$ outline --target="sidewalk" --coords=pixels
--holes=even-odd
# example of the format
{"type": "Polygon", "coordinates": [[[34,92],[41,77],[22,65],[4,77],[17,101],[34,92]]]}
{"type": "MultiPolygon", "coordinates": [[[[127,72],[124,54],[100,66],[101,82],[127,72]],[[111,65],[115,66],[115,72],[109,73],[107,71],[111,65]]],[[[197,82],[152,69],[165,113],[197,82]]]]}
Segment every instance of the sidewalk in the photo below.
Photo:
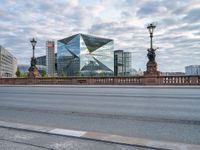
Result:
{"type": "Polygon", "coordinates": [[[56,87],[67,88],[189,88],[200,89],[200,86],[194,85],[170,85],[172,86],[168,85],[155,85],[151,86],[145,85],[83,85],[85,84],[81,85],[52,85],[46,84],[48,85],[42,84],[25,85],[12,85],[4,84],[0,84],[0,87],[45,87],[52,88],[56,87]]]}
{"type": "Polygon", "coordinates": [[[123,145],[118,144],[114,144],[103,142],[90,140],[67,137],[59,136],[48,134],[32,132],[19,130],[4,128],[0,128],[0,149],[3,150],[152,150],[138,147],[123,145]]]}
{"type": "MultiPolygon", "coordinates": [[[[71,130],[67,129],[55,128],[40,126],[35,126],[26,124],[22,124],[9,122],[0,121],[0,141],[15,143],[20,144],[27,146],[34,146],[38,148],[57,150],[57,149],[61,150],[62,148],[67,149],[75,150],[79,149],[84,150],[84,149],[91,150],[95,149],[96,150],[108,149],[111,150],[119,150],[124,149],[129,150],[150,150],[154,149],[159,150],[200,150],[200,145],[187,144],[181,143],[153,140],[134,137],[128,137],[103,133],[83,131],[71,130]]],[[[1,149],[1,144],[0,147],[1,149]]]]}

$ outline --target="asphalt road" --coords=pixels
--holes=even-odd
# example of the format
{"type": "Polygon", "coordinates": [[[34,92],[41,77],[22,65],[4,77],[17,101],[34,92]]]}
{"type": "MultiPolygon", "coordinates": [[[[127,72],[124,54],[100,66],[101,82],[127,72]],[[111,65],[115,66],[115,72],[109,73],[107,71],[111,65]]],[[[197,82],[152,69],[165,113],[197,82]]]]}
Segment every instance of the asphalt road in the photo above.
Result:
{"type": "Polygon", "coordinates": [[[0,89],[0,120],[23,123],[71,129],[101,132],[130,136],[160,140],[196,144],[200,144],[200,88],[176,87],[169,87],[165,88],[161,87],[115,87],[111,88],[107,87],[101,88],[95,87],[81,87],[71,86],[61,87],[57,86],[35,87],[26,86],[24,87],[2,87],[0,89]]]}

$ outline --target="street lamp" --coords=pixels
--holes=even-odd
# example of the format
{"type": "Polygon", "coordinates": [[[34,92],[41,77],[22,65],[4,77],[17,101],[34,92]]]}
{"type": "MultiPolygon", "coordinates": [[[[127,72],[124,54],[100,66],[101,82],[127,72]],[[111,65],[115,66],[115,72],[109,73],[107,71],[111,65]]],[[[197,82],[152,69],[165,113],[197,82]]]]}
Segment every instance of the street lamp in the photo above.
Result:
{"type": "Polygon", "coordinates": [[[33,53],[33,57],[34,59],[35,46],[37,42],[34,37],[31,41],[30,39],[31,45],[32,43],[33,53]]]}
{"type": "Polygon", "coordinates": [[[149,32],[150,36],[150,49],[146,50],[148,51],[147,57],[148,57],[150,62],[154,62],[155,60],[155,55],[156,57],[155,50],[157,50],[153,48],[153,39],[152,41],[153,37],[153,33],[156,27],[156,25],[152,23],[148,25],[147,28],[149,32]]]}
{"type": "Polygon", "coordinates": [[[152,23],[148,25],[147,28],[149,30],[151,42],[150,43],[150,49],[153,49],[153,40],[152,42],[153,35],[154,29],[155,31],[156,25],[152,23]]]}
{"type": "Polygon", "coordinates": [[[31,65],[29,69],[28,77],[31,78],[41,77],[40,76],[39,72],[36,66],[35,50],[35,48],[37,41],[36,42],[35,38],[34,38],[30,40],[32,46],[33,52],[31,60],[31,65]]]}
{"type": "Polygon", "coordinates": [[[155,50],[153,47],[153,34],[156,27],[156,25],[154,23],[150,23],[147,27],[148,30],[150,35],[150,47],[151,48],[147,49],[148,53],[147,56],[149,60],[148,59],[147,66],[147,71],[144,72],[144,75],[159,75],[159,71],[157,71],[157,64],[155,60],[156,55],[155,52],[157,48],[155,50]]]}

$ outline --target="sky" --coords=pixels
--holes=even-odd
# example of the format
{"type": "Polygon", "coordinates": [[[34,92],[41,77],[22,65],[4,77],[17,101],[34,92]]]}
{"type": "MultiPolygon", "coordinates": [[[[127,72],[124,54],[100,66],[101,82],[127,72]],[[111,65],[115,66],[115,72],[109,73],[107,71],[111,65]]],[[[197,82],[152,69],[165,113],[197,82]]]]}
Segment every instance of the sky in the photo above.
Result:
{"type": "Polygon", "coordinates": [[[150,22],[155,22],[157,26],[154,32],[153,42],[154,48],[160,48],[156,50],[156,59],[158,66],[158,70],[164,72],[183,72],[186,65],[200,65],[200,0],[51,0],[47,1],[35,0],[0,0],[0,45],[9,50],[17,59],[19,64],[29,64],[32,53],[32,47],[30,41],[31,37],[36,37],[37,43],[35,52],[36,57],[46,54],[45,43],[48,40],[58,40],[79,33],[93,35],[106,38],[110,38],[114,40],[114,50],[121,49],[131,52],[133,57],[132,64],[137,71],[139,69],[146,70],[146,64],[148,60],[147,56],[147,50],[150,45],[150,40],[148,31],[146,27],[150,22]]]}

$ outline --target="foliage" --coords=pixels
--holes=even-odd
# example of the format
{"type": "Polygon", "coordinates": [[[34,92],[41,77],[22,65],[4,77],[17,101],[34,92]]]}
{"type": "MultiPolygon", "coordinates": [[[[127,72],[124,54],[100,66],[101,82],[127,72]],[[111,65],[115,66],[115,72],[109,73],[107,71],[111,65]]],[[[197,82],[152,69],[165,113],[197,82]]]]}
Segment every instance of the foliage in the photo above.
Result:
{"type": "Polygon", "coordinates": [[[15,73],[17,77],[20,77],[21,73],[18,67],[16,72],[17,73],[15,73]]]}
{"type": "Polygon", "coordinates": [[[44,68],[41,73],[41,76],[44,77],[46,76],[46,70],[44,68]]]}
{"type": "Polygon", "coordinates": [[[60,77],[64,77],[65,75],[64,71],[62,69],[62,71],[58,73],[59,78],[60,77]]]}

